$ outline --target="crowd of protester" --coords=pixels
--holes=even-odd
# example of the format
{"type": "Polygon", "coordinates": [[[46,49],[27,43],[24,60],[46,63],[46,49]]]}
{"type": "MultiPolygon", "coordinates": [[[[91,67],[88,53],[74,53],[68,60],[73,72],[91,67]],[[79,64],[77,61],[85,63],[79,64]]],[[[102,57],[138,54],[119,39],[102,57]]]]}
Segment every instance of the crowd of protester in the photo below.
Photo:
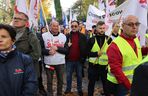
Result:
{"type": "Polygon", "coordinates": [[[0,83],[0,96],[37,96],[38,92],[44,96],[54,96],[53,85],[53,77],[56,72],[57,83],[56,96],[61,96],[69,94],[72,92],[72,88],[73,74],[75,71],[77,80],[77,92],[79,96],[83,96],[83,91],[82,84],[84,75],[88,73],[88,96],[94,96],[95,83],[101,78],[101,82],[103,86],[102,96],[131,96],[147,96],[147,92],[143,85],[148,86],[146,79],[148,81],[147,72],[147,64],[148,60],[147,56],[148,52],[148,46],[140,46],[139,40],[136,36],[140,23],[136,16],[130,15],[124,18],[122,23],[120,26],[119,22],[114,22],[112,28],[110,37],[105,34],[106,30],[106,26],[104,21],[100,21],[95,25],[93,25],[91,30],[86,30],[85,26],[82,22],[76,21],[72,21],[70,27],[64,26],[59,24],[59,22],[55,20],[50,22],[48,30],[46,26],[43,26],[34,32],[31,31],[26,25],[28,21],[28,16],[21,12],[14,14],[12,22],[12,26],[3,24],[0,24],[0,76],[1,74],[0,83]],[[47,90],[43,83],[42,73],[44,68],[46,73],[47,79],[47,90]],[[63,93],[63,85],[64,75],[66,75],[66,88],[63,93]],[[84,68],[85,61],[88,62],[88,70],[85,74],[84,68]],[[141,59],[146,58],[143,60],[141,59]]]}

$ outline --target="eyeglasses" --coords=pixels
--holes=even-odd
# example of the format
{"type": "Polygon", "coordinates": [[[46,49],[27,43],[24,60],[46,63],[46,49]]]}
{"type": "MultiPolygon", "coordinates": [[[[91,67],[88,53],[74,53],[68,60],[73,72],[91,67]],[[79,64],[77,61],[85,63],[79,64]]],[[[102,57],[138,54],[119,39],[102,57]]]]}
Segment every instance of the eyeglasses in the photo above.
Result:
{"type": "Polygon", "coordinates": [[[141,24],[138,22],[134,23],[126,23],[128,24],[124,23],[127,25],[131,27],[134,27],[134,25],[137,27],[141,24]]]}
{"type": "Polygon", "coordinates": [[[15,17],[12,19],[22,21],[26,21],[26,19],[24,19],[15,17]]]}
{"type": "Polygon", "coordinates": [[[75,25],[72,25],[71,28],[75,28],[73,27],[77,28],[79,26],[75,25]]]}

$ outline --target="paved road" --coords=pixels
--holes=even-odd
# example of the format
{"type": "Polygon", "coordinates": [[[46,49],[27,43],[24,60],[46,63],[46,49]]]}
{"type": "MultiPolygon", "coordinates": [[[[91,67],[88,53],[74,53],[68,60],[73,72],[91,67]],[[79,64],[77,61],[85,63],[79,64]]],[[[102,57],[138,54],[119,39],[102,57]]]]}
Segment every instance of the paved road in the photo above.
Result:
{"type": "MultiPolygon", "coordinates": [[[[85,77],[83,79],[83,83],[82,84],[83,88],[84,96],[87,96],[87,88],[88,84],[87,73],[87,68],[88,67],[84,68],[85,77]]],[[[66,95],[67,96],[78,96],[77,93],[77,88],[76,77],[74,73],[73,77],[72,88],[71,92],[72,90],[72,94],[66,95]]],[[[95,87],[95,89],[94,96],[101,96],[103,95],[100,95],[100,93],[102,90],[102,86],[100,82],[101,81],[98,81],[95,87]]],[[[53,86],[53,90],[55,95],[53,96],[56,96],[56,88],[57,90],[56,85],[57,84],[56,81],[57,83],[56,79],[56,75],[54,75],[54,79],[53,84],[54,82],[53,86]]],[[[43,79],[44,83],[43,81],[45,88],[47,88],[46,83],[47,85],[46,75],[44,70],[43,75],[43,77],[44,81],[43,79]]],[[[66,74],[64,74],[64,80],[63,93],[65,91],[66,83],[66,77],[65,79],[66,74]]],[[[43,95],[38,95],[41,96],[43,95]]],[[[64,94],[63,96],[65,96],[64,94]]]]}

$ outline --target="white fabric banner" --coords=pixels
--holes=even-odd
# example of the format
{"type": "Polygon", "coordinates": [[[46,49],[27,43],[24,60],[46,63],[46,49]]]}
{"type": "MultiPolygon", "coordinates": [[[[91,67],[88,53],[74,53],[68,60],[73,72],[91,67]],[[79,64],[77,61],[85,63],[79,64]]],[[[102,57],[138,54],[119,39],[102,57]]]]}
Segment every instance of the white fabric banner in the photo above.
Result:
{"type": "Polygon", "coordinates": [[[106,0],[106,10],[110,12],[114,10],[116,6],[116,4],[115,0],[106,0]]]}
{"type": "Polygon", "coordinates": [[[110,13],[109,15],[111,20],[116,20],[120,18],[122,14],[122,18],[126,17],[128,15],[134,15],[138,17],[141,24],[139,30],[138,34],[137,34],[140,40],[141,45],[145,45],[145,35],[147,27],[147,19],[148,21],[147,16],[147,12],[148,8],[147,1],[145,0],[128,0],[126,1],[121,5],[111,12],[110,13]]]}
{"type": "Polygon", "coordinates": [[[104,0],[98,0],[99,5],[98,3],[99,7],[98,5],[99,10],[105,10],[105,4],[104,0]]]}
{"type": "Polygon", "coordinates": [[[16,0],[15,3],[15,12],[22,12],[26,14],[27,16],[28,14],[28,9],[26,0],[16,0]]]}
{"type": "Polygon", "coordinates": [[[107,29],[105,33],[106,35],[110,35],[110,34],[112,30],[112,25],[113,23],[111,19],[110,21],[109,14],[110,12],[114,10],[115,10],[115,0],[106,0],[106,10],[105,19],[105,23],[107,28],[105,29],[107,29]]]}
{"type": "Polygon", "coordinates": [[[71,32],[71,28],[72,16],[72,9],[70,7],[69,14],[69,28],[71,32]]]}
{"type": "Polygon", "coordinates": [[[38,20],[39,6],[39,0],[31,0],[30,2],[29,15],[29,20],[30,28],[32,26],[37,28],[38,26],[38,20]]]}
{"type": "Polygon", "coordinates": [[[104,21],[105,16],[105,12],[100,10],[95,7],[91,5],[90,4],[88,10],[87,15],[86,24],[86,28],[87,30],[91,30],[93,25],[96,25],[99,20],[104,21]]]}

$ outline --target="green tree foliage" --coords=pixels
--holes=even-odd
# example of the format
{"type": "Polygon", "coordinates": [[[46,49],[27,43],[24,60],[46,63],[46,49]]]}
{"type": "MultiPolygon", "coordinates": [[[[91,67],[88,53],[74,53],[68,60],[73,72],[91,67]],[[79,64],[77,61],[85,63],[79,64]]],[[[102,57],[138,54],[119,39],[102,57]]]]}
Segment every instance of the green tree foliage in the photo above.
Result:
{"type": "MultiPolygon", "coordinates": [[[[14,10],[15,0],[10,0],[10,6],[8,7],[9,6],[5,6],[7,5],[5,1],[7,0],[0,0],[0,15],[1,13],[0,18],[0,23],[9,23],[13,20],[12,19],[14,12],[14,10]]],[[[48,17],[47,20],[51,15],[49,10],[49,6],[51,5],[51,0],[41,0],[43,5],[43,9],[45,13],[46,17],[48,17]]],[[[30,0],[26,0],[28,5],[29,8],[29,6],[30,0]]]]}
{"type": "Polygon", "coordinates": [[[97,5],[98,0],[78,0],[73,6],[72,8],[73,12],[74,13],[78,14],[78,19],[82,20],[85,19],[86,19],[86,15],[87,15],[88,8],[90,4],[95,5],[93,4],[97,5]]]}
{"type": "Polygon", "coordinates": [[[12,19],[13,15],[13,9],[12,4],[13,6],[15,1],[14,0],[10,0],[11,2],[10,1],[10,6],[7,6],[6,1],[4,0],[0,0],[0,15],[1,13],[0,18],[0,23],[10,23],[12,19]]]}
{"type": "Polygon", "coordinates": [[[60,0],[54,0],[55,7],[56,13],[56,17],[59,22],[63,21],[62,20],[62,12],[60,0]]]}
{"type": "Polygon", "coordinates": [[[51,6],[51,0],[41,0],[43,5],[43,9],[46,17],[48,20],[51,16],[51,12],[50,14],[49,6],[51,6]]]}
{"type": "Polygon", "coordinates": [[[116,5],[118,6],[122,4],[122,3],[126,1],[127,0],[117,0],[117,4],[116,5]]]}

